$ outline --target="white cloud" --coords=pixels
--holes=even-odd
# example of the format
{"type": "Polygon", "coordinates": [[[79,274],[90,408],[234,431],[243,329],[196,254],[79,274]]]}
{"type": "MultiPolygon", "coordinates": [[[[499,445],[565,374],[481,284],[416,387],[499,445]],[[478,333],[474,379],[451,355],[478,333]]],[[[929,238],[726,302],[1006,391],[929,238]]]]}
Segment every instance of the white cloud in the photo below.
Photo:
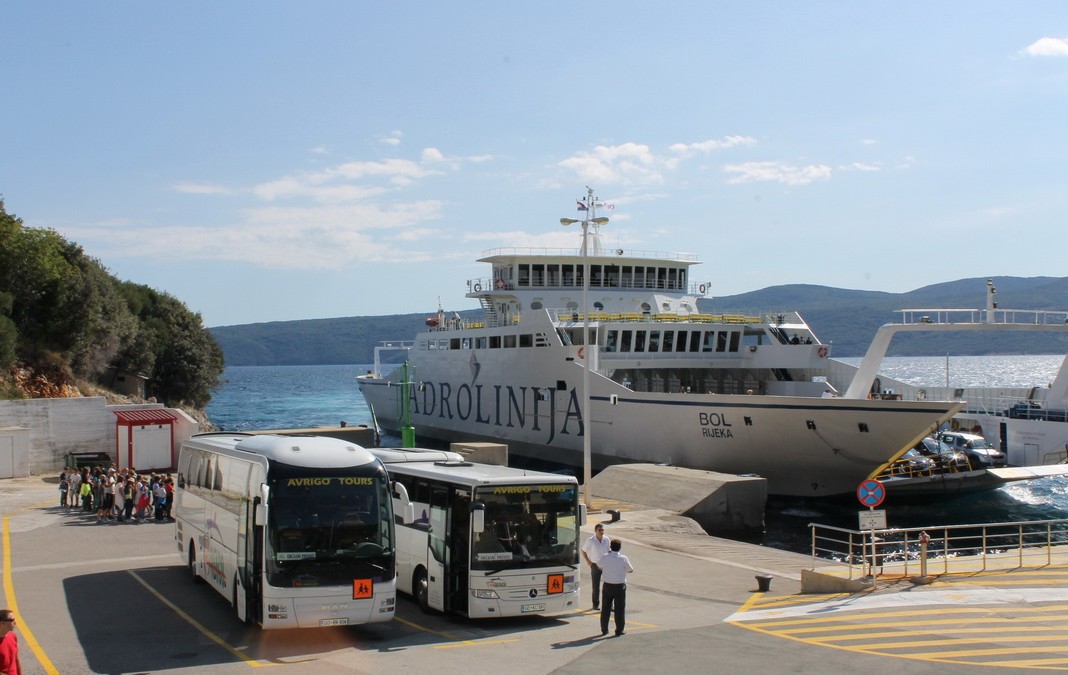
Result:
{"type": "Polygon", "coordinates": [[[402,132],[398,130],[394,130],[388,134],[379,138],[379,141],[384,144],[392,146],[396,146],[400,145],[403,136],[402,132]]]}
{"type": "Polygon", "coordinates": [[[558,165],[574,172],[584,181],[605,184],[630,184],[659,183],[664,181],[663,171],[671,168],[672,160],[658,158],[647,145],[634,143],[626,143],[616,146],[596,146],[591,152],[583,152],[562,161],[558,165]]]}
{"type": "Polygon", "coordinates": [[[318,154],[322,155],[329,154],[329,151],[327,147],[323,145],[319,145],[314,147],[310,149],[310,152],[314,154],[318,154]]]}
{"type": "Polygon", "coordinates": [[[1043,37],[1030,45],[1023,51],[1030,56],[1068,56],[1068,39],[1060,38],[1043,37]]]}
{"type": "Polygon", "coordinates": [[[778,182],[790,185],[806,185],[818,180],[826,180],[830,178],[832,172],[831,168],[825,165],[810,165],[802,167],[796,167],[784,162],[764,161],[762,162],[749,162],[740,164],[726,165],[724,171],[736,175],[727,181],[732,184],[737,184],[751,182],[778,182]]]}
{"type": "Polygon", "coordinates": [[[858,162],[853,162],[847,165],[840,165],[837,170],[844,171],[852,171],[875,172],[882,170],[880,165],[858,162]]]}
{"type": "Polygon", "coordinates": [[[704,153],[708,153],[714,151],[742,145],[753,145],[757,143],[756,139],[748,136],[735,135],[727,136],[720,140],[713,139],[689,144],[679,143],[673,144],[669,149],[673,152],[686,156],[699,152],[704,153]]]}

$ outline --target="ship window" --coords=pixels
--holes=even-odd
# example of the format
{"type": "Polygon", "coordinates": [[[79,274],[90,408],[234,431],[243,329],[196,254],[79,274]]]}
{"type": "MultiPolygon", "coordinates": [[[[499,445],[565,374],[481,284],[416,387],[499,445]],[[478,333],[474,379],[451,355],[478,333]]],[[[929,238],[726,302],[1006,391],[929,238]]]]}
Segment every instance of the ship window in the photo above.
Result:
{"type": "Polygon", "coordinates": [[[642,330],[637,330],[639,331],[635,331],[634,350],[636,352],[645,352],[646,331],[642,330]]]}
{"type": "Polygon", "coordinates": [[[634,267],[625,264],[621,269],[622,269],[620,281],[620,286],[626,288],[634,287],[634,267]]]}
{"type": "Polygon", "coordinates": [[[602,286],[603,274],[602,266],[598,264],[590,265],[590,287],[597,287],[602,286]]]}
{"type": "Polygon", "coordinates": [[[667,352],[673,351],[674,343],[674,331],[665,331],[663,340],[662,351],[667,352]]]}
{"type": "Polygon", "coordinates": [[[521,334],[519,337],[519,347],[522,348],[533,347],[533,336],[530,334],[521,334]]]}
{"type": "Polygon", "coordinates": [[[697,352],[701,351],[701,331],[692,331],[690,334],[690,339],[689,352],[697,352]]]}
{"type": "Polygon", "coordinates": [[[546,264],[546,286],[558,286],[560,283],[560,264],[546,264]]]}
{"type": "Polygon", "coordinates": [[[687,332],[683,331],[678,331],[676,335],[676,346],[675,351],[680,352],[686,352],[687,332]]]}
{"type": "Polygon", "coordinates": [[[562,285],[566,287],[573,287],[575,284],[575,278],[574,265],[568,264],[562,265],[562,285]]]}
{"type": "Polygon", "coordinates": [[[702,351],[706,352],[710,352],[714,351],[716,331],[704,331],[704,339],[702,351]]]}
{"type": "Polygon", "coordinates": [[[504,341],[504,348],[516,348],[516,335],[503,335],[504,341]]]}
{"type": "Polygon", "coordinates": [[[620,269],[618,265],[606,265],[604,268],[604,273],[605,277],[604,281],[604,285],[610,287],[619,287],[620,283],[619,278],[619,271],[620,269]]]}
{"type": "Polygon", "coordinates": [[[530,287],[530,264],[521,263],[518,267],[518,280],[517,285],[520,287],[530,287]]]}
{"type": "Polygon", "coordinates": [[[531,264],[531,287],[539,287],[544,285],[544,272],[545,264],[531,264]]]}
{"type": "Polygon", "coordinates": [[[615,352],[616,348],[618,332],[617,330],[609,330],[606,335],[605,348],[605,352],[615,352]]]}
{"type": "Polygon", "coordinates": [[[489,348],[501,348],[501,336],[494,335],[489,337],[489,348]]]}
{"type": "Polygon", "coordinates": [[[655,331],[650,331],[649,335],[648,352],[658,352],[660,343],[661,333],[660,331],[654,330],[655,331]]]}
{"type": "Polygon", "coordinates": [[[620,352],[631,352],[632,331],[628,330],[624,330],[626,331],[621,331],[620,352]]]}
{"type": "Polygon", "coordinates": [[[667,288],[667,268],[657,268],[657,281],[656,288],[663,289],[667,288]]]}
{"type": "Polygon", "coordinates": [[[450,349],[450,341],[447,339],[439,339],[438,342],[438,348],[443,350],[450,349]]]}
{"type": "Polygon", "coordinates": [[[679,283],[679,288],[685,291],[687,280],[687,271],[684,269],[680,269],[678,273],[679,275],[678,279],[679,283]]]}
{"type": "Polygon", "coordinates": [[[735,331],[730,334],[730,345],[729,352],[738,352],[739,348],[740,336],[739,332],[735,331]]]}
{"type": "Polygon", "coordinates": [[[535,300],[533,301],[532,301],[530,305],[530,309],[535,310],[539,310],[543,308],[543,304],[541,301],[535,300]]]}
{"type": "Polygon", "coordinates": [[[450,349],[456,350],[460,349],[460,338],[450,338],[450,349]]]}
{"type": "Polygon", "coordinates": [[[484,336],[475,338],[475,348],[480,349],[484,349],[488,347],[487,338],[484,336]]]}
{"type": "Polygon", "coordinates": [[[461,343],[461,348],[466,350],[472,348],[472,339],[469,337],[463,337],[461,343]]]}
{"type": "Polygon", "coordinates": [[[725,331],[721,331],[717,333],[717,341],[716,352],[725,352],[727,345],[728,333],[725,331]]]}
{"type": "Polygon", "coordinates": [[[670,268],[668,271],[668,289],[678,289],[678,270],[674,268],[670,268]]]}

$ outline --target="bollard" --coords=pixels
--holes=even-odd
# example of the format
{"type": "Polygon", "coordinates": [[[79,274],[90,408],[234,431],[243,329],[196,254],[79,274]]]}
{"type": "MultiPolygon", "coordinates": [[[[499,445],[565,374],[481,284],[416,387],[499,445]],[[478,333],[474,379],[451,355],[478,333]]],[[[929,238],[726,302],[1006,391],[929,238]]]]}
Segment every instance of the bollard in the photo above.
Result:
{"type": "Polygon", "coordinates": [[[770,585],[773,578],[772,575],[766,574],[759,574],[755,577],[758,583],[758,592],[768,592],[770,589],[770,585]]]}
{"type": "Polygon", "coordinates": [[[608,509],[607,512],[611,517],[610,522],[616,522],[620,520],[621,515],[619,510],[608,509]]]}

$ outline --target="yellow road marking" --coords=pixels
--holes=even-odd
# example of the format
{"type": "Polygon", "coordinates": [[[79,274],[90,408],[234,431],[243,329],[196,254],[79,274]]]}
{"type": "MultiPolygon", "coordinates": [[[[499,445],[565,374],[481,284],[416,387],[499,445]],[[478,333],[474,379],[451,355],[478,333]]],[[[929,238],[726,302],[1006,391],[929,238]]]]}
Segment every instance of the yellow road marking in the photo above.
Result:
{"type": "Polygon", "coordinates": [[[238,649],[232,646],[216,635],[153,588],[135,572],[131,570],[126,571],[158,599],[198,631],[243,661],[251,667],[262,667],[278,665],[273,663],[263,663],[251,658],[238,649]]]}
{"type": "Polygon", "coordinates": [[[58,675],[59,671],[50,660],[35,637],[24,617],[18,609],[12,577],[11,548],[10,543],[9,516],[4,516],[2,522],[3,570],[3,587],[7,605],[15,614],[18,620],[17,624],[18,630],[22,635],[24,640],[48,675],[58,675]]]}

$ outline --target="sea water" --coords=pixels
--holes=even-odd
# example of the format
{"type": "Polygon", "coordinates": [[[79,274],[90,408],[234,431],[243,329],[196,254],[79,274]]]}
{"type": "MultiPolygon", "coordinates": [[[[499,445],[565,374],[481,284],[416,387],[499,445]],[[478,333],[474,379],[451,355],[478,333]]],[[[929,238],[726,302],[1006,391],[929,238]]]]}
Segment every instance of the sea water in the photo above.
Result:
{"type": "MultiPolygon", "coordinates": [[[[356,376],[368,372],[368,365],[332,365],[328,366],[243,366],[226,368],[220,385],[207,409],[208,418],[221,429],[233,431],[337,426],[342,420],[348,424],[371,424],[371,413],[356,384],[356,376]]],[[[1010,484],[997,489],[967,495],[933,498],[921,504],[895,504],[892,495],[883,503],[889,527],[922,527],[957,524],[1068,518],[1068,478],[1053,477],[1010,484]]],[[[979,386],[1004,386],[1023,387],[1050,384],[1064,356],[1028,356],[887,357],[881,370],[884,375],[915,385],[946,386],[958,387],[979,386]]],[[[831,499],[770,498],[766,513],[766,530],[761,541],[768,546],[808,552],[810,522],[855,529],[860,503],[853,497],[831,499]]],[[[400,439],[383,436],[383,445],[400,445],[400,439]]],[[[860,359],[841,359],[856,366],[860,359]]]]}

